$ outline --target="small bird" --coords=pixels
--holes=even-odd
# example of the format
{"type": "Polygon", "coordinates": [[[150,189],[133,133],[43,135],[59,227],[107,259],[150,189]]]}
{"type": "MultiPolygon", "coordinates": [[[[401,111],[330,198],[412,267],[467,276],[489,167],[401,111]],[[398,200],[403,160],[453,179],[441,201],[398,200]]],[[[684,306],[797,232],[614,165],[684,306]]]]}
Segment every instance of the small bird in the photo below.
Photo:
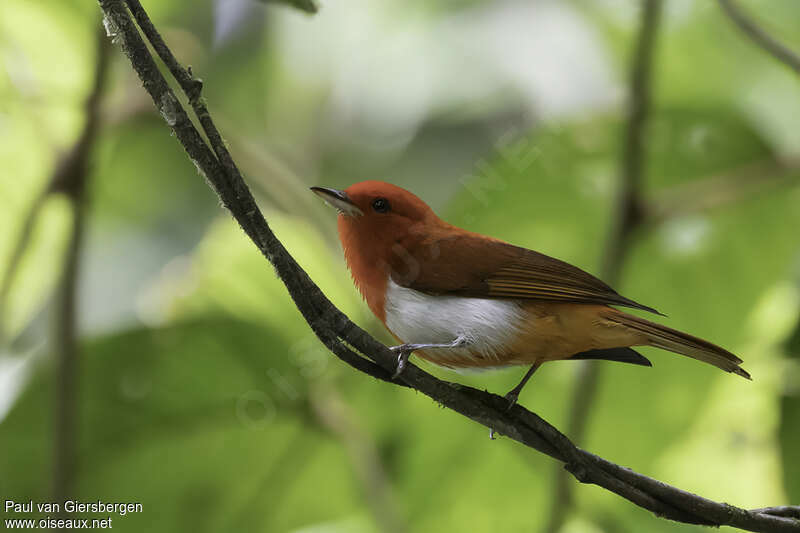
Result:
{"type": "Polygon", "coordinates": [[[629,347],[651,346],[682,354],[750,379],[737,356],[707,341],[614,308],[627,307],[661,315],[657,310],[624,297],[594,276],[561,260],[493,238],[456,227],[440,219],[426,203],[405,189],[381,181],[363,181],[342,190],[314,186],[310,189],[338,210],[338,230],[345,258],[354,282],[372,312],[401,344],[390,348],[398,354],[397,376],[401,373],[411,352],[437,365],[454,369],[493,368],[520,365],[530,366],[520,383],[505,396],[513,406],[520,392],[541,363],[558,360],[597,359],[652,366],[649,360],[629,347]]]}

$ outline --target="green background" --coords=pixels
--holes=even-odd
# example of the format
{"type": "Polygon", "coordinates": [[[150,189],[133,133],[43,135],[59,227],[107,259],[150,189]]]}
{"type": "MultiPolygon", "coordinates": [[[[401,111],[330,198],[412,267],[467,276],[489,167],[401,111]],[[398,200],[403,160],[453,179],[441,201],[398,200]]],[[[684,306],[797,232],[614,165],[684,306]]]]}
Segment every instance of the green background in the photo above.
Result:
{"type": "MultiPolygon", "coordinates": [[[[103,124],[91,156],[88,232],[80,276],[77,464],[71,492],[78,500],[141,501],[144,511],[113,519],[115,531],[290,531],[303,532],[444,531],[540,531],[546,525],[557,464],[505,438],[489,441],[486,430],[422,396],[354,372],[327,352],[309,330],[268,263],[223,210],[152,106],[116,46],[103,99],[103,124]]],[[[334,214],[306,190],[313,185],[343,187],[366,178],[391,181],[415,192],[453,223],[547,253],[597,273],[612,215],[619,172],[627,73],[638,17],[634,2],[587,1],[518,3],[479,1],[324,4],[314,17],[274,4],[159,1],[143,3],[177,56],[204,80],[208,105],[278,237],[334,303],[381,340],[391,340],[353,290],[336,240],[334,214]],[[605,88],[587,81],[568,110],[555,112],[503,77],[502,58],[561,53],[511,42],[486,65],[472,55],[481,45],[483,22],[502,32],[516,8],[526,16],[557,14],[570,22],[554,41],[567,49],[588,34],[608,70],[609,101],[583,106],[605,88]],[[478,90],[469,75],[447,81],[442,69],[462,73],[484,68],[492,90],[478,90]]],[[[644,348],[653,369],[604,362],[583,446],[596,454],[705,497],[748,508],[800,503],[800,169],[800,78],[746,41],[712,2],[667,0],[654,60],[653,108],[646,136],[644,193],[653,203],[678,198],[665,218],[642,229],[626,259],[618,291],[666,313],[664,323],[717,342],[741,356],[752,383],[695,361],[644,348]]],[[[3,0],[0,11],[0,260],[1,278],[27,209],[86,120],[82,103],[92,83],[99,8],[93,3],[74,0],[3,0]]],[[[60,273],[71,212],[63,197],[46,201],[9,297],[0,357],[0,498],[49,502],[52,488],[54,380],[52,345],[53,289],[60,273]]],[[[597,487],[575,485],[576,503],[563,528],[567,532],[690,531],[699,529],[662,520],[597,487]]],[[[578,364],[554,363],[541,369],[519,401],[563,430],[578,364]]],[[[800,51],[800,4],[791,0],[741,2],[770,32],[800,51]]],[[[459,375],[425,365],[440,377],[503,393],[519,379],[522,369],[459,375]]],[[[529,69],[558,80],[558,65],[530,60],[529,69]]]]}

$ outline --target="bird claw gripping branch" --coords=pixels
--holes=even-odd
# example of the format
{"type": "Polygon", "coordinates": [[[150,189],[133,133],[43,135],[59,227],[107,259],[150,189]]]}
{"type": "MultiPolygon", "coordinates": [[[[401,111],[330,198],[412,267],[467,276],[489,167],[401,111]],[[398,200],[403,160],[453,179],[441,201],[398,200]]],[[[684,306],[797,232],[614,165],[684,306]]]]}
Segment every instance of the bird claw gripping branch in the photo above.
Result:
{"type": "Polygon", "coordinates": [[[406,343],[400,345],[389,347],[391,351],[398,353],[397,359],[398,363],[397,368],[392,377],[394,380],[401,375],[406,366],[408,360],[412,352],[416,350],[433,349],[448,349],[464,347],[469,345],[469,340],[466,335],[461,334],[451,342],[447,343],[420,343],[416,344],[406,343]]]}

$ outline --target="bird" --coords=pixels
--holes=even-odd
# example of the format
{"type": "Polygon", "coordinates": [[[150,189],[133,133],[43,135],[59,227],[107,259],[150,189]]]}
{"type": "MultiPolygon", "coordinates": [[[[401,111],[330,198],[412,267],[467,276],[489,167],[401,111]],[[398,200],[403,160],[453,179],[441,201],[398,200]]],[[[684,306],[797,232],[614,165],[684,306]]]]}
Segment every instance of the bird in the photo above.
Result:
{"type": "Polygon", "coordinates": [[[618,309],[627,308],[663,316],[655,309],[622,296],[600,279],[566,262],[502,240],[463,229],[443,221],[421,198],[398,186],[380,181],[362,181],[342,190],[319,186],[310,189],[338,211],[337,226],[345,260],[355,285],[372,312],[400,344],[389,348],[398,355],[395,379],[403,372],[411,353],[438,366],[459,370],[528,366],[521,382],[505,395],[511,407],[531,377],[543,363],[561,360],[608,360],[652,367],[651,362],[631,347],[648,345],[686,356],[749,379],[751,375],[740,366],[743,360],[725,349],[700,338],[618,309]]]}

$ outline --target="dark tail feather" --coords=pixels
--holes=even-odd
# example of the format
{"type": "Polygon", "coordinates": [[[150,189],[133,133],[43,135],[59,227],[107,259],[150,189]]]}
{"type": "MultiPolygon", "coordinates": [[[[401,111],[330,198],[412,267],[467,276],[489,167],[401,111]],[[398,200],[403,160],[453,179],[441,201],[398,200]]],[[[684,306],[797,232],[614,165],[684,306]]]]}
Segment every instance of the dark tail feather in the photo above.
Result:
{"type": "Polygon", "coordinates": [[[639,365],[644,366],[652,366],[652,363],[646,358],[631,348],[623,347],[618,348],[602,349],[595,349],[581,352],[570,357],[569,359],[577,359],[586,360],[590,359],[614,361],[639,365]]]}
{"type": "Polygon", "coordinates": [[[679,331],[629,314],[615,310],[606,317],[646,337],[646,344],[690,357],[708,363],[728,372],[731,372],[751,380],[749,373],[740,367],[742,360],[735,355],[720,347],[697,337],[679,331]]]}

